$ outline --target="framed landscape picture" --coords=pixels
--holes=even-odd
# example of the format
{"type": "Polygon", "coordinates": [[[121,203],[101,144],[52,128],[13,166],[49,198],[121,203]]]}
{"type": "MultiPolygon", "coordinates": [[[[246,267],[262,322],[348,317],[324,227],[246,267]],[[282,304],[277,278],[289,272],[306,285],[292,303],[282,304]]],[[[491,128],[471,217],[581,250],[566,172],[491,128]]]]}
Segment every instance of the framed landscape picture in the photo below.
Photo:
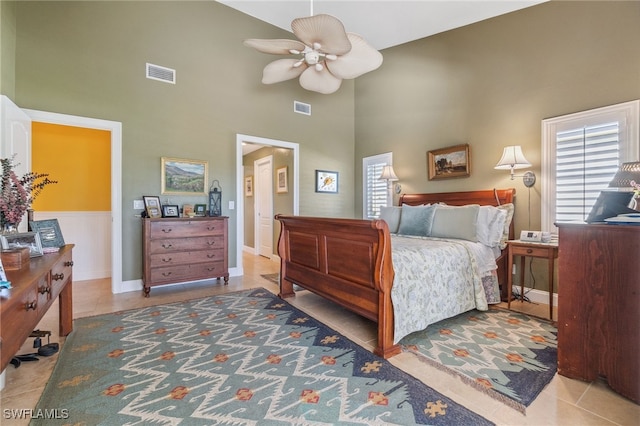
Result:
{"type": "Polygon", "coordinates": [[[464,144],[435,150],[427,152],[427,167],[429,180],[453,178],[470,176],[470,167],[469,144],[464,144]]]}
{"type": "Polygon", "coordinates": [[[208,163],[204,161],[181,159],[175,158],[161,157],[161,194],[168,194],[197,195],[207,195],[207,191],[206,184],[208,180],[208,163]]]}

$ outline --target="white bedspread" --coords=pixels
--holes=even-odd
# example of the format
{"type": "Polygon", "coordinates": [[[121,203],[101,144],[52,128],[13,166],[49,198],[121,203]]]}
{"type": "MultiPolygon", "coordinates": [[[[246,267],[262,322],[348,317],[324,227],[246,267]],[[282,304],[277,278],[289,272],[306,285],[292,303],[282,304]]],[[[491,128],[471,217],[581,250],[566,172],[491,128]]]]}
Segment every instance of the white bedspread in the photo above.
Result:
{"type": "Polygon", "coordinates": [[[473,309],[488,310],[488,300],[482,282],[482,276],[495,274],[496,265],[493,250],[481,244],[463,240],[458,240],[422,237],[391,236],[392,256],[395,274],[391,295],[394,309],[394,344],[412,332],[425,329],[428,325],[473,309]]]}

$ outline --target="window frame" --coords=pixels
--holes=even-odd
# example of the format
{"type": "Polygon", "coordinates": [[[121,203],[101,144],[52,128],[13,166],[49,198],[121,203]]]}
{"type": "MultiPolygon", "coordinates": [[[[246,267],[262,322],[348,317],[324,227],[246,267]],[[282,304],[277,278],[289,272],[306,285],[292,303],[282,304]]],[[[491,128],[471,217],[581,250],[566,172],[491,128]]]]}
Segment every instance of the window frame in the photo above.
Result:
{"type": "Polygon", "coordinates": [[[542,231],[557,233],[557,228],[554,223],[556,214],[555,200],[556,196],[556,135],[560,131],[592,125],[602,122],[616,120],[620,123],[619,140],[619,163],[638,161],[640,154],[640,99],[617,104],[542,120],[542,158],[541,223],[542,231]]]}
{"type": "MultiPolygon", "coordinates": [[[[384,153],[370,156],[362,158],[363,173],[362,175],[363,181],[362,180],[363,196],[363,206],[362,215],[363,219],[371,220],[372,219],[376,219],[379,217],[368,217],[368,200],[369,192],[367,175],[368,173],[368,167],[373,164],[381,164],[393,166],[393,153],[391,152],[384,153]]],[[[393,191],[387,185],[386,191],[387,195],[386,204],[388,206],[393,205],[393,191]]]]}

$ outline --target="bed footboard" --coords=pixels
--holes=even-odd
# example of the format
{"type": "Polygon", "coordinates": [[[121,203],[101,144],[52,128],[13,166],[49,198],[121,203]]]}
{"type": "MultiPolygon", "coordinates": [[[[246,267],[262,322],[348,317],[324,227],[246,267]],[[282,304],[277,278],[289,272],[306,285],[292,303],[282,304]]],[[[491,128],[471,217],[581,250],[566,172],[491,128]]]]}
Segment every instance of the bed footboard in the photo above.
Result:
{"type": "Polygon", "coordinates": [[[400,347],[393,344],[393,309],[391,299],[391,291],[394,275],[391,254],[391,240],[386,222],[379,220],[342,219],[276,215],[281,224],[281,231],[278,244],[278,252],[281,259],[280,278],[280,297],[285,298],[295,295],[293,288],[294,283],[378,323],[378,342],[374,351],[377,355],[388,358],[400,352],[400,347]]]}

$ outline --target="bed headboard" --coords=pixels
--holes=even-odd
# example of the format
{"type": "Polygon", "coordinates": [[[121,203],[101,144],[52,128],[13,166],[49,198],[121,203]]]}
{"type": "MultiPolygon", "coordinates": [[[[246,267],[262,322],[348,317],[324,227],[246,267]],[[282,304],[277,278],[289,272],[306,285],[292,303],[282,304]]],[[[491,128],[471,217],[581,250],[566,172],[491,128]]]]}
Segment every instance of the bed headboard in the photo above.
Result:
{"type": "MultiPolygon", "coordinates": [[[[471,191],[440,193],[408,194],[402,194],[400,197],[400,205],[404,204],[413,205],[440,203],[441,202],[450,205],[465,205],[469,204],[490,205],[496,206],[509,203],[514,203],[515,188],[498,189],[471,191]]],[[[510,240],[514,238],[514,226],[513,219],[510,225],[509,236],[510,240]]]]}

